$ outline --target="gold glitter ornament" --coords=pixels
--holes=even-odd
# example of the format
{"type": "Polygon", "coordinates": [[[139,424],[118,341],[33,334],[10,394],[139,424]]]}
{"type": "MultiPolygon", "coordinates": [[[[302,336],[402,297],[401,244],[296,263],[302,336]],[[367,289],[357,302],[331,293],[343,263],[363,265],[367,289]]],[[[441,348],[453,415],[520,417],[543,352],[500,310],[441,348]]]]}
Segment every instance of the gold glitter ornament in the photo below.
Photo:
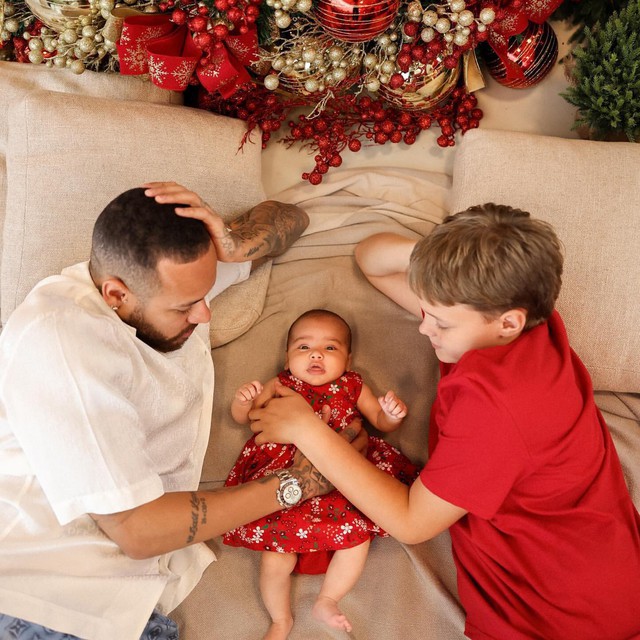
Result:
{"type": "Polygon", "coordinates": [[[457,85],[461,71],[461,63],[452,69],[446,68],[440,60],[434,65],[416,62],[412,63],[408,71],[402,74],[405,80],[404,84],[398,88],[394,89],[384,84],[380,86],[378,94],[385,102],[400,109],[409,111],[428,110],[433,109],[451,93],[457,85]]]}

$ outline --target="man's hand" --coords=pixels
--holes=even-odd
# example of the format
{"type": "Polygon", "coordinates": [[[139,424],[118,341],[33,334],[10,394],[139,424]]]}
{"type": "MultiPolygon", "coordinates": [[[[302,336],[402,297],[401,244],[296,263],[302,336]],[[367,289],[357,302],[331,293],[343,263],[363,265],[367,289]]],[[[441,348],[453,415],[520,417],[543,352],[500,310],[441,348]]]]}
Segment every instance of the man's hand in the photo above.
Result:
{"type": "MultiPolygon", "coordinates": [[[[336,489],[309,461],[300,450],[297,450],[294,456],[294,463],[288,470],[299,480],[303,493],[303,499],[307,499],[326,494],[336,489]]],[[[362,423],[360,419],[356,418],[339,434],[351,443],[364,455],[368,444],[368,436],[366,432],[362,427],[362,423]]],[[[330,411],[324,411],[329,406],[324,406],[322,412],[323,421],[327,423],[330,416],[330,411]]]]}
{"type": "Polygon", "coordinates": [[[266,261],[285,252],[300,236],[309,224],[309,218],[303,210],[294,205],[272,201],[262,202],[229,223],[225,223],[219,215],[197,194],[174,182],[151,182],[144,185],[146,195],[153,197],[160,203],[189,205],[185,207],[176,207],[176,214],[200,220],[205,224],[215,246],[218,258],[222,262],[266,261]]]}

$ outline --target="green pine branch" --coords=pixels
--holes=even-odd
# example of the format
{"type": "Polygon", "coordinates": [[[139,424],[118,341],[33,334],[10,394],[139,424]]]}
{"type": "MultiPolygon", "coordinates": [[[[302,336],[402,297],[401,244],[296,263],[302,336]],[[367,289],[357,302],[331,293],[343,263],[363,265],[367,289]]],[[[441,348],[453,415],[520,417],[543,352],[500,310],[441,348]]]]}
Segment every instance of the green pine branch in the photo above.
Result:
{"type": "Polygon", "coordinates": [[[630,0],[625,8],[613,13],[599,28],[584,28],[584,43],[574,49],[575,65],[572,72],[572,85],[560,95],[578,109],[578,117],[574,127],[587,126],[597,138],[602,138],[611,132],[624,133],[630,141],[640,142],[640,0],[630,0]]]}

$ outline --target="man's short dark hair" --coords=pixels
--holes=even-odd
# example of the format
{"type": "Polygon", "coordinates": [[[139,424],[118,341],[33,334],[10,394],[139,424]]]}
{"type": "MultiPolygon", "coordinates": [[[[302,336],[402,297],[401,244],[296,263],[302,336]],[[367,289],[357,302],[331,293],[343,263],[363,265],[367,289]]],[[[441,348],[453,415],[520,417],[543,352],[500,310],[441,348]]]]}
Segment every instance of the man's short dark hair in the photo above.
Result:
{"type": "Polygon", "coordinates": [[[181,263],[194,261],[208,251],[211,245],[211,239],[204,224],[200,221],[180,216],[175,212],[176,204],[160,204],[152,197],[146,196],[143,188],[134,188],[123,193],[110,202],[97,218],[93,231],[90,267],[93,278],[102,279],[109,277],[118,277],[131,289],[142,295],[149,293],[156,283],[154,277],[158,261],[164,257],[181,263]]]}

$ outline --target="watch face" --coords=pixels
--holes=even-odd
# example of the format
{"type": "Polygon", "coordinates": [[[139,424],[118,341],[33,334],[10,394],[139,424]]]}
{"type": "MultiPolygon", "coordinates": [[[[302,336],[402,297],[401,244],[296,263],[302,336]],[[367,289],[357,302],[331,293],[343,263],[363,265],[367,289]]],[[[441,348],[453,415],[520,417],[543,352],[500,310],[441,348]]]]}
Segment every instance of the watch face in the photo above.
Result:
{"type": "Polygon", "coordinates": [[[289,505],[294,505],[298,503],[302,496],[302,492],[299,486],[295,483],[291,483],[283,489],[282,493],[282,497],[285,503],[289,505]]]}

